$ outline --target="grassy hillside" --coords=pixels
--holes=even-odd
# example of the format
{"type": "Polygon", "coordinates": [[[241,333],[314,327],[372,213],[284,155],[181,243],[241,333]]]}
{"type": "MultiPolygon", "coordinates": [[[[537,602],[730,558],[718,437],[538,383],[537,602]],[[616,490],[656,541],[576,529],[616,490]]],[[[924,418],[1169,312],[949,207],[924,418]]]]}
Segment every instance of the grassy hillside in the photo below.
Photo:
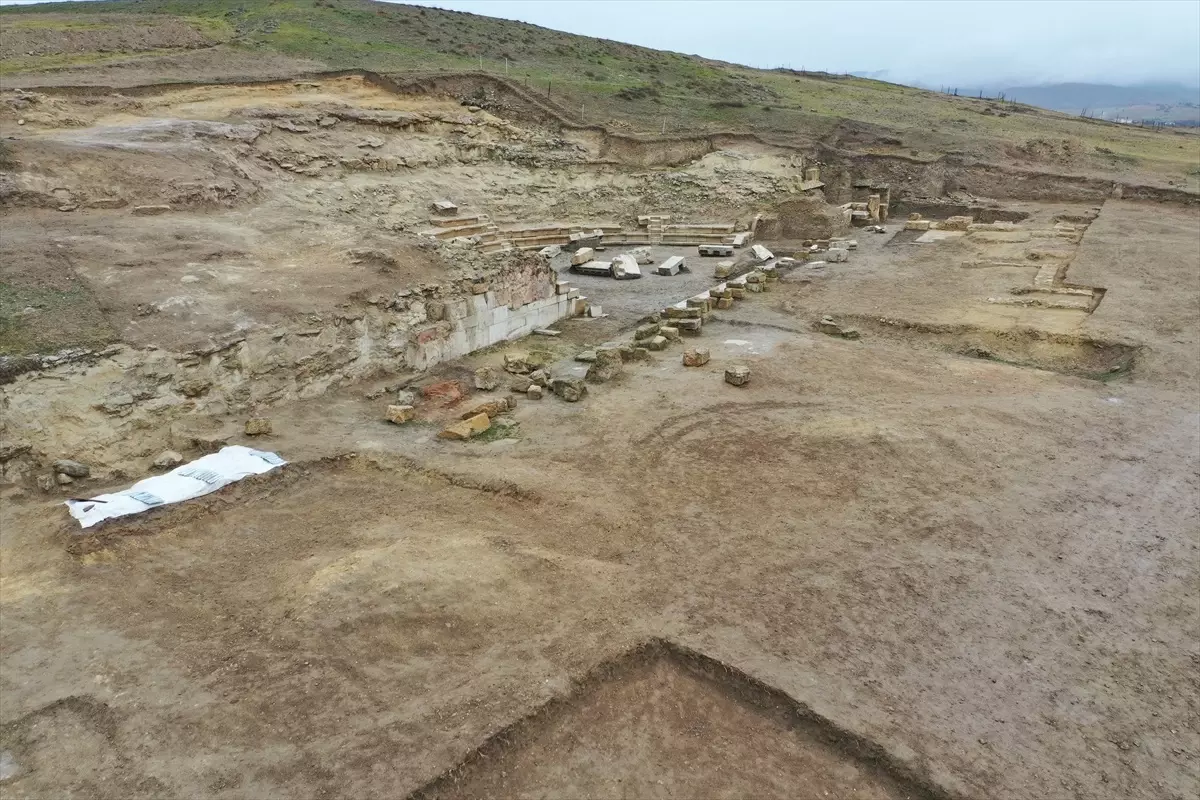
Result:
{"type": "MultiPolygon", "coordinates": [[[[250,54],[263,48],[322,62],[333,68],[359,67],[384,72],[487,70],[530,85],[587,121],[633,131],[751,130],[778,139],[817,138],[859,149],[927,156],[954,151],[988,160],[1095,173],[1119,173],[1200,183],[1200,138],[1184,132],[1158,132],[1093,121],[1030,107],[945,95],[862,78],[752,69],[707,59],[563,33],[531,25],[456,12],[355,0],[109,0],[102,2],[0,8],[0,25],[7,31],[35,23],[44,27],[79,25],[98,18],[176,19],[214,42],[225,42],[250,54]]],[[[8,73],[137,56],[122,48],[31,55],[0,46],[0,63],[8,73]]]]}

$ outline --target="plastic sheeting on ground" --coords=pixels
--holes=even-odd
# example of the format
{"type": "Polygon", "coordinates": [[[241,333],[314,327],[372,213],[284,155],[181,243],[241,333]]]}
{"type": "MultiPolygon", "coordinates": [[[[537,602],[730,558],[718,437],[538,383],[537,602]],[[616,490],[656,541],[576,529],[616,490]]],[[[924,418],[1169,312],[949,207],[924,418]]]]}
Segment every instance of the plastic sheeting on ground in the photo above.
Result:
{"type": "Polygon", "coordinates": [[[120,492],[109,494],[102,494],[88,500],[69,500],[65,502],[71,514],[85,529],[107,519],[140,513],[149,509],[202,496],[250,476],[268,472],[287,463],[284,459],[273,453],[236,445],[222,448],[219,452],[208,455],[158,476],[147,478],[120,492]]]}

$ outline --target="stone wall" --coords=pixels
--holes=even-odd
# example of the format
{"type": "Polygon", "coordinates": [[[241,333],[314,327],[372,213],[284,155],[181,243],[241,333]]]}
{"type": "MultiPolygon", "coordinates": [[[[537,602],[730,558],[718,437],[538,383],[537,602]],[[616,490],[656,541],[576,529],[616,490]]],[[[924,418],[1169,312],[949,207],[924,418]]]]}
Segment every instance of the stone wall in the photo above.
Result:
{"type": "Polygon", "coordinates": [[[223,415],[250,415],[283,403],[319,396],[333,388],[374,377],[420,371],[486,346],[520,337],[569,315],[575,302],[554,271],[539,257],[522,254],[483,274],[450,283],[407,289],[334,315],[313,316],[285,327],[233,334],[197,350],[182,352],[117,345],[98,352],[76,352],[62,359],[24,359],[24,372],[9,369],[0,392],[0,476],[7,481],[20,481],[53,459],[69,457],[91,464],[101,476],[115,467],[141,475],[149,459],[167,447],[187,452],[190,440],[179,431],[223,415]]]}

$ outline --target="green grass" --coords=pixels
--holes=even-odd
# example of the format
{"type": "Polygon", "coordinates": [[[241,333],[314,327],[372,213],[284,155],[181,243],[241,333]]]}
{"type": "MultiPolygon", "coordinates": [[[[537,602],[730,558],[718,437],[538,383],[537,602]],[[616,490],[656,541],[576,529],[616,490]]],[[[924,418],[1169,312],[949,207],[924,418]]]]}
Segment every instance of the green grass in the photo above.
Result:
{"type": "MultiPolygon", "coordinates": [[[[1006,103],[947,95],[860,78],[780,70],[769,71],[554,31],[532,25],[437,9],[350,0],[110,0],[96,3],[3,7],[0,16],[5,24],[49,11],[83,26],[92,15],[114,12],[185,17],[195,25],[213,24],[214,39],[227,35],[240,45],[323,62],[333,69],[360,68],[384,72],[413,72],[483,70],[529,86],[583,120],[646,133],[675,133],[732,130],[752,131],[770,139],[792,142],[834,137],[855,124],[869,132],[888,132],[902,144],[866,146],[877,151],[931,156],[958,149],[990,162],[1012,161],[1029,139],[1078,140],[1083,146],[1082,166],[1103,172],[1136,170],[1178,176],[1200,161],[1200,136],[1181,132],[1144,130],[1006,103]]],[[[0,68],[8,72],[36,67],[17,60],[0,68]]]]}

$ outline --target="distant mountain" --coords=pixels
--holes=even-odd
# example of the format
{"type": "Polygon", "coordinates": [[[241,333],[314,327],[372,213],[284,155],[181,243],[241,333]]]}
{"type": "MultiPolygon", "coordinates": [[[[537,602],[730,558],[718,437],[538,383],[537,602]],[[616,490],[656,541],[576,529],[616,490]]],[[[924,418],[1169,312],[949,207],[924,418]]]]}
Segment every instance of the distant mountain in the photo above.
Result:
{"type": "Polygon", "coordinates": [[[1001,89],[1008,98],[1013,98],[1021,102],[1063,112],[1079,112],[1083,109],[1113,109],[1127,107],[1154,106],[1175,106],[1187,104],[1194,108],[1200,105],[1200,87],[1188,87],[1181,84],[1167,83],[1150,83],[1127,86],[1085,83],[1062,83],[1031,86],[1018,86],[1001,89]]]}
{"type": "MultiPolygon", "coordinates": [[[[1061,112],[1111,120],[1150,121],[1180,125],[1200,126],[1200,86],[1188,86],[1177,83],[1146,83],[1127,86],[1091,83],[1053,83],[1016,86],[996,83],[982,86],[931,85],[914,81],[915,87],[956,94],[963,97],[1003,98],[1026,104],[1061,112]]],[[[873,74],[861,73],[865,76],[878,77],[873,74]]]]}

